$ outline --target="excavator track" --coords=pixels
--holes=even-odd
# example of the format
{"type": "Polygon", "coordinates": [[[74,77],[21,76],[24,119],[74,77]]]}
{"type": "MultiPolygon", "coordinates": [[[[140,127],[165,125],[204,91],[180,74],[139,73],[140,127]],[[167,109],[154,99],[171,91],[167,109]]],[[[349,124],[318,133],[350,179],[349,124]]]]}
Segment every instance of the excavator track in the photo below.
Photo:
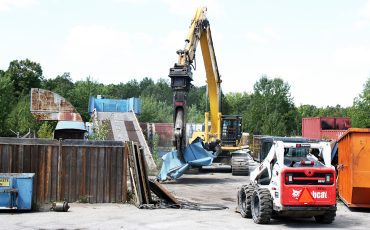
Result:
{"type": "Polygon", "coordinates": [[[249,168],[248,159],[247,155],[238,155],[234,156],[233,154],[231,161],[232,173],[232,175],[244,176],[248,176],[249,174],[249,168]]]}

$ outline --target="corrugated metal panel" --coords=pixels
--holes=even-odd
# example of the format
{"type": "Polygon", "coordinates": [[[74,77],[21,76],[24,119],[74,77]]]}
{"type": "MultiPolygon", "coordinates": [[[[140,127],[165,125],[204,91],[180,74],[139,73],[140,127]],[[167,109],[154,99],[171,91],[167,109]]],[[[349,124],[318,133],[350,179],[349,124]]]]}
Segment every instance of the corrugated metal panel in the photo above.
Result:
{"type": "Polygon", "coordinates": [[[302,118],[302,136],[306,138],[322,139],[326,139],[337,140],[350,126],[350,118],[346,117],[315,117],[311,118],[302,118]]]}
{"type": "Polygon", "coordinates": [[[321,130],[320,135],[320,139],[333,140],[337,140],[347,131],[345,130],[321,130]]]}
{"type": "Polygon", "coordinates": [[[60,141],[52,140],[32,139],[0,138],[0,173],[35,173],[34,186],[33,202],[41,205],[50,201],[65,200],[69,202],[74,202],[84,198],[91,203],[124,202],[127,200],[127,154],[123,142],[115,141],[93,141],[71,140],[60,141]]]}
{"type": "Polygon", "coordinates": [[[55,93],[51,91],[37,88],[31,88],[31,112],[35,119],[40,120],[56,120],[63,121],[61,120],[70,121],[83,121],[80,115],[72,105],[66,99],[55,93]]]}
{"type": "Polygon", "coordinates": [[[302,118],[302,136],[306,138],[320,139],[320,118],[302,118]]]}

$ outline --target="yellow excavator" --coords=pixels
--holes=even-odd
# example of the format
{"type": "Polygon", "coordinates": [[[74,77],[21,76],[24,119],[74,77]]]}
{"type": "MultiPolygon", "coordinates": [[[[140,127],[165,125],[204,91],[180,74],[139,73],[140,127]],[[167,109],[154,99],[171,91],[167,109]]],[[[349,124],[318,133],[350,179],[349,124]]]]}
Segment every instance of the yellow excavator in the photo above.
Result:
{"type": "Polygon", "coordinates": [[[169,76],[171,79],[171,87],[173,92],[174,120],[174,145],[180,157],[186,145],[186,116],[187,96],[193,80],[193,73],[196,50],[199,42],[202,51],[207,83],[207,89],[209,101],[209,112],[205,112],[205,118],[204,131],[198,131],[193,133],[191,141],[201,137],[205,150],[216,152],[217,158],[213,161],[231,165],[233,174],[238,175],[248,174],[248,154],[242,150],[246,148],[246,141],[241,141],[248,139],[242,132],[242,116],[230,115],[222,115],[221,110],[221,80],[219,72],[214,49],[209,21],[206,17],[206,7],[197,9],[194,17],[192,20],[188,34],[185,40],[185,45],[183,49],[177,51],[178,57],[178,61],[170,71],[169,76]]]}

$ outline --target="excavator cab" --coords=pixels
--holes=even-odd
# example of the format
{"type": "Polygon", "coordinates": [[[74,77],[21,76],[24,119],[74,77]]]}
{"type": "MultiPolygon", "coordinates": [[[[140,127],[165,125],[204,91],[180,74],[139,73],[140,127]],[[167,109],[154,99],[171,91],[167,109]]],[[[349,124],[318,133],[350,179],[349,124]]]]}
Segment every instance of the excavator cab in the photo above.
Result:
{"type": "Polygon", "coordinates": [[[224,146],[231,146],[235,147],[238,146],[240,140],[242,135],[242,117],[238,115],[222,115],[221,120],[221,141],[224,146]]]}

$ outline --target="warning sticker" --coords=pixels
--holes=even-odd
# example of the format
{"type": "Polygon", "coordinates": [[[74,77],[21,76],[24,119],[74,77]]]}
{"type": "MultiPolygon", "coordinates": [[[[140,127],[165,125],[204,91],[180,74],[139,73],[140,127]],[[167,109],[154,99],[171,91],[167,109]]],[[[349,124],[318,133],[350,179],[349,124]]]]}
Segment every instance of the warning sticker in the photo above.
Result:
{"type": "Polygon", "coordinates": [[[0,186],[8,186],[11,184],[9,182],[9,178],[0,178],[0,186]]]}
{"type": "Polygon", "coordinates": [[[310,203],[314,202],[314,200],[312,196],[309,192],[307,188],[305,188],[302,193],[302,194],[298,200],[299,202],[306,203],[310,203]]]}

